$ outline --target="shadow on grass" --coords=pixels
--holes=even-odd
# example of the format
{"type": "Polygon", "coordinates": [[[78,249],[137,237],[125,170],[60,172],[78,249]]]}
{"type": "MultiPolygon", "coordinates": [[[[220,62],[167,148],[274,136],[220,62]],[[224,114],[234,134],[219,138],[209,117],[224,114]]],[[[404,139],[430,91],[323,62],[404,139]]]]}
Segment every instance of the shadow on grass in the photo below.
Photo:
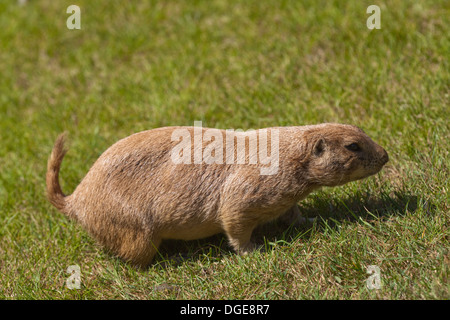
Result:
{"type": "MultiPolygon", "coordinates": [[[[317,218],[315,223],[309,223],[297,228],[285,224],[280,221],[271,222],[260,226],[253,231],[252,240],[259,246],[263,246],[265,251],[271,251],[271,246],[266,244],[283,241],[289,243],[296,239],[308,240],[313,230],[320,233],[325,228],[335,228],[343,222],[358,223],[361,219],[369,223],[395,216],[399,216],[415,212],[419,204],[417,195],[398,192],[389,195],[385,193],[378,197],[368,194],[357,194],[344,198],[339,197],[325,198],[321,195],[313,195],[305,202],[299,204],[302,215],[309,218],[317,218]]],[[[209,260],[219,260],[226,255],[235,254],[228,244],[225,235],[221,234],[208,238],[192,241],[167,240],[163,242],[159,249],[160,255],[155,259],[154,264],[158,264],[164,267],[169,265],[175,266],[187,261],[194,261],[205,259],[206,254],[209,260]]],[[[426,202],[422,205],[428,214],[434,215],[436,205],[426,202]]]]}

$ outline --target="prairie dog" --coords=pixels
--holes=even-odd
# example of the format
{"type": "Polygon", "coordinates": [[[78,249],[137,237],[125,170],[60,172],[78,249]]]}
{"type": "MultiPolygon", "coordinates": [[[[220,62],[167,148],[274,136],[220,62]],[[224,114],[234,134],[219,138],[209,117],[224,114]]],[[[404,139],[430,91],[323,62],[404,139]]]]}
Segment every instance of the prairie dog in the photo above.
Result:
{"type": "Polygon", "coordinates": [[[215,129],[192,127],[166,127],[140,132],[118,141],[106,150],[97,160],[73,193],[67,196],[61,190],[58,177],[61,163],[66,152],[64,148],[65,135],[58,136],[49,159],[46,178],[48,200],[61,212],[80,223],[99,243],[121,258],[137,266],[144,267],[150,263],[163,239],[175,239],[192,240],[224,232],[235,251],[242,254],[250,251],[255,247],[250,241],[251,234],[256,226],[285,214],[294,224],[302,220],[296,204],[313,191],[323,186],[336,186],[377,174],[388,160],[388,154],[358,127],[350,125],[326,123],[317,125],[293,127],[274,127],[245,133],[215,129]]]}

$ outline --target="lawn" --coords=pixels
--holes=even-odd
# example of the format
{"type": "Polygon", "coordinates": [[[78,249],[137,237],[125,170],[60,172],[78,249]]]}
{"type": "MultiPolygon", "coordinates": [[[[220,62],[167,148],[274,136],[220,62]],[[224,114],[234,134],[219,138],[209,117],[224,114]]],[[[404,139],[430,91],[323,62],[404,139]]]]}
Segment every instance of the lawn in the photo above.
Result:
{"type": "Polygon", "coordinates": [[[256,0],[138,1],[76,1],[81,10],[81,29],[68,30],[66,23],[70,1],[30,0],[21,6],[15,1],[0,2],[0,299],[449,299],[449,210],[450,3],[444,0],[414,1],[260,1],[256,0]],[[389,152],[390,161],[378,175],[337,188],[323,188],[299,204],[305,216],[317,218],[315,223],[296,230],[275,222],[260,227],[252,237],[266,249],[241,257],[234,254],[223,235],[196,241],[165,241],[153,266],[146,270],[137,270],[100,249],[83,229],[58,212],[45,198],[46,163],[57,134],[67,130],[71,147],[62,164],[60,179],[63,191],[70,195],[100,154],[117,140],[139,131],[170,125],[191,125],[202,120],[204,126],[225,129],[242,129],[338,122],[358,125],[389,152]],[[366,8],[374,3],[380,7],[381,29],[368,29],[366,8]],[[68,266],[79,265],[81,284],[79,290],[67,287],[68,266]],[[380,285],[368,288],[369,266],[378,266],[380,285]]]}

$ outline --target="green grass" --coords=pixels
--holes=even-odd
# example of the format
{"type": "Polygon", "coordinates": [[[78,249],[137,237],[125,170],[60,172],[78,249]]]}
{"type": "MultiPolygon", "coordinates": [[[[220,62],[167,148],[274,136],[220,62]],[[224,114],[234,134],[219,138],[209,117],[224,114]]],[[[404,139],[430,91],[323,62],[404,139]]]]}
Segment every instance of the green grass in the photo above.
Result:
{"type": "Polygon", "coordinates": [[[73,1],[38,0],[19,7],[14,0],[0,2],[0,299],[449,299],[449,105],[450,9],[448,1],[378,1],[381,11],[381,30],[366,29],[366,9],[372,1],[177,1],[76,1],[81,8],[81,30],[66,29],[66,9],[73,1]],[[71,193],[99,155],[116,140],[141,130],[170,125],[193,125],[194,120],[202,120],[208,127],[241,129],[334,122],[357,124],[388,151],[391,160],[379,175],[337,188],[320,190],[300,204],[305,215],[318,218],[315,224],[297,230],[274,223],[258,228],[253,238],[266,249],[241,258],[233,253],[222,236],[192,242],[172,241],[165,242],[154,265],[146,271],[136,270],[99,249],[83,230],[55,210],[44,197],[46,162],[57,134],[68,130],[71,144],[60,173],[63,191],[71,193]],[[82,286],[80,290],[66,288],[67,267],[75,264],[80,266],[82,286]],[[368,265],[380,267],[382,288],[370,291],[366,286],[368,265]]]}

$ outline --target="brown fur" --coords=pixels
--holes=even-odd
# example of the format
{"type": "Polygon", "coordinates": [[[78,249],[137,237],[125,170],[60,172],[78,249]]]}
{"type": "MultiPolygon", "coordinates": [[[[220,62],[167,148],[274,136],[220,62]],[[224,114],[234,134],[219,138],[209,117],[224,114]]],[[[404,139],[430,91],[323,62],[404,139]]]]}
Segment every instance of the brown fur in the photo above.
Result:
{"type": "MultiPolygon", "coordinates": [[[[178,142],[170,140],[173,130],[183,128],[192,133],[194,127],[165,127],[137,133],[115,143],[101,155],[72,194],[66,197],[59,186],[58,175],[61,163],[65,153],[63,134],[57,139],[48,163],[47,180],[47,194],[51,203],[66,215],[76,220],[101,244],[125,260],[139,266],[145,266],[150,263],[163,239],[198,239],[222,232],[226,234],[232,247],[239,253],[246,253],[254,247],[250,240],[253,229],[258,225],[283,215],[291,222],[298,223],[301,219],[296,203],[321,186],[335,186],[367,177],[378,172],[389,159],[385,150],[372,141],[362,130],[354,126],[337,124],[322,124],[313,126],[268,128],[269,133],[275,129],[279,130],[279,170],[274,175],[261,175],[259,170],[262,164],[249,164],[247,157],[247,164],[174,164],[170,157],[171,151],[178,142]],[[345,147],[352,143],[358,143],[362,151],[352,151],[345,147]]],[[[223,137],[226,131],[221,130],[223,137]]]]}

